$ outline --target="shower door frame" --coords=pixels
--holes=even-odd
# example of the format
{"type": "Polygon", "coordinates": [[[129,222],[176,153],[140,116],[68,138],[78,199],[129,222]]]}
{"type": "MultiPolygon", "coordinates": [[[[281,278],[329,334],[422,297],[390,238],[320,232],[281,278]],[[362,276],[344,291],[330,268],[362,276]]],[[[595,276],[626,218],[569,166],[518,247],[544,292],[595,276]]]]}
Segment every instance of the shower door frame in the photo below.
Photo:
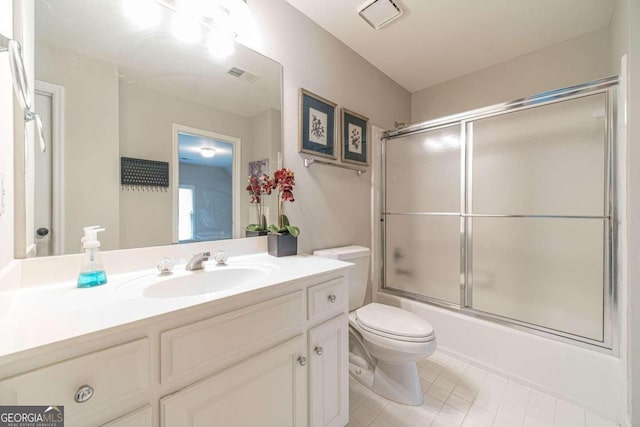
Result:
{"type": "Polygon", "coordinates": [[[605,353],[619,355],[618,297],[616,264],[617,256],[617,172],[616,132],[617,114],[616,109],[618,77],[614,76],[512,101],[420,123],[383,133],[381,149],[382,204],[381,208],[382,262],[382,280],[379,286],[379,291],[424,302],[471,316],[505,325],[509,327],[605,353]],[[469,175],[472,170],[473,136],[473,121],[543,106],[598,94],[604,94],[606,110],[605,121],[605,173],[604,216],[550,215],[496,215],[468,213],[471,207],[473,192],[472,179],[469,175]],[[600,219],[604,220],[603,283],[603,340],[601,341],[495,314],[473,309],[472,245],[473,241],[472,217],[600,219]],[[386,144],[390,140],[456,125],[460,125],[460,213],[412,212],[388,212],[386,205],[386,144]],[[386,218],[390,215],[431,215],[460,217],[460,298],[458,304],[423,295],[387,287],[386,260],[386,218]]]}

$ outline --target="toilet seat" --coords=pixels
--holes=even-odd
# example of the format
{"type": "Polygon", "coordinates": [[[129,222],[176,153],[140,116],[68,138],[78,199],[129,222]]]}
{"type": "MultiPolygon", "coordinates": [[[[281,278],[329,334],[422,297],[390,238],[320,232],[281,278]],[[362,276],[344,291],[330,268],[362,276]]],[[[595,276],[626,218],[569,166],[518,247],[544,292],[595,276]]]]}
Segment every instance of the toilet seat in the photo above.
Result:
{"type": "Polygon", "coordinates": [[[355,320],[360,328],[372,334],[386,338],[401,341],[422,343],[432,341],[435,337],[433,328],[428,322],[412,313],[402,309],[377,303],[372,303],[355,310],[355,320]]]}

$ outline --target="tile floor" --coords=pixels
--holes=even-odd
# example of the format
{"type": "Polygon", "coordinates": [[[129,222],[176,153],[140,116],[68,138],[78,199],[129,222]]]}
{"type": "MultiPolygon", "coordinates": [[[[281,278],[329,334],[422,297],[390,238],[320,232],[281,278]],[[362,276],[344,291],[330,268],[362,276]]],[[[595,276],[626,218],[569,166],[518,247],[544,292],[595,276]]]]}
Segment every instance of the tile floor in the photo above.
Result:
{"type": "Polygon", "coordinates": [[[438,352],[429,358],[418,362],[419,373],[424,394],[424,404],[416,407],[403,405],[390,401],[371,392],[351,377],[350,382],[350,421],[347,427],[424,427],[428,426],[437,427],[518,427],[616,427],[616,423],[601,418],[582,409],[468,364],[438,352]]]}

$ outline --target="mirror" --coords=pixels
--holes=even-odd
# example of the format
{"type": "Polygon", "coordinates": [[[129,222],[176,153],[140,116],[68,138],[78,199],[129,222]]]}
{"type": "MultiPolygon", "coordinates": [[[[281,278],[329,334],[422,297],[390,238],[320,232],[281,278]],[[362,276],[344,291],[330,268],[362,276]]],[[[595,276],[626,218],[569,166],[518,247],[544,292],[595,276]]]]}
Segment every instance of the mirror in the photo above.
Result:
{"type": "MultiPolygon", "coordinates": [[[[79,253],[83,227],[97,225],[107,228],[100,236],[103,250],[142,247],[192,241],[244,237],[244,227],[257,220],[246,189],[250,163],[261,162],[271,175],[277,166],[281,147],[282,65],[228,38],[213,39],[220,33],[215,14],[199,16],[180,28],[178,3],[167,0],[44,0],[35,2],[35,46],[36,110],[43,116],[45,137],[50,143],[46,153],[36,153],[35,231],[37,256],[79,253]],[[195,37],[200,41],[186,42],[184,37],[195,37]]],[[[231,15],[231,0],[220,0],[224,7],[218,9],[231,15]]],[[[265,213],[275,218],[275,199],[265,213]]]]}

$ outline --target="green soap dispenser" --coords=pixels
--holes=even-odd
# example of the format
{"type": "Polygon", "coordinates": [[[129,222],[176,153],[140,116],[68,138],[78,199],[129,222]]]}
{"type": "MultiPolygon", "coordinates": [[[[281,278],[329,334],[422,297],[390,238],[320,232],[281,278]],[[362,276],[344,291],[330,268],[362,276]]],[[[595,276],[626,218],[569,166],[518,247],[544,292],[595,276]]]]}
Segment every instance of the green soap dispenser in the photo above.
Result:
{"type": "Polygon", "coordinates": [[[84,227],[84,236],[81,240],[84,254],[81,268],[77,283],[77,288],[87,288],[102,285],[108,282],[100,254],[100,243],[97,239],[97,233],[106,230],[97,226],[91,226],[89,227],[84,227]]]}

